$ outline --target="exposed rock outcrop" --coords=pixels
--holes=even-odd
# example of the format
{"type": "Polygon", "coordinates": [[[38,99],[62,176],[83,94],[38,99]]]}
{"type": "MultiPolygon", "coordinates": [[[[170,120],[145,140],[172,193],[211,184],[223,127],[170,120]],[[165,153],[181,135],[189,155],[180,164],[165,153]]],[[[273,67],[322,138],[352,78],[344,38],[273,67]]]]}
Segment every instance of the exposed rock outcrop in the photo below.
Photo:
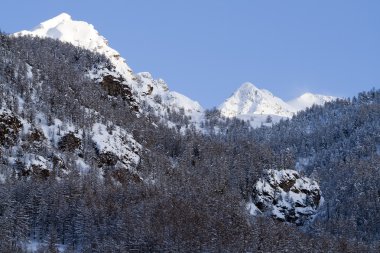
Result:
{"type": "Polygon", "coordinates": [[[321,200],[321,192],[317,183],[314,181],[306,177],[301,177],[297,171],[291,170],[283,170],[279,171],[275,170],[269,170],[264,173],[263,177],[258,180],[254,186],[252,198],[252,202],[248,206],[252,214],[262,213],[267,214],[278,220],[294,223],[298,225],[302,225],[316,214],[321,200]]]}
{"type": "Polygon", "coordinates": [[[125,80],[120,76],[114,76],[118,74],[113,73],[104,76],[100,83],[102,87],[102,88],[106,90],[109,96],[116,96],[114,97],[120,96],[125,100],[126,100],[132,109],[136,111],[139,111],[138,103],[137,102],[134,96],[133,96],[131,88],[127,85],[125,80]]]}
{"type": "Polygon", "coordinates": [[[10,111],[2,109],[0,111],[0,145],[6,146],[10,146],[14,145],[17,140],[17,138],[22,127],[22,123],[21,122],[16,115],[15,115],[10,111]]]}
{"type": "Polygon", "coordinates": [[[106,166],[114,166],[118,162],[119,158],[113,153],[109,151],[105,152],[103,152],[98,155],[98,163],[99,167],[106,166]]]}
{"type": "Polygon", "coordinates": [[[100,167],[105,166],[115,166],[119,161],[123,168],[134,169],[139,164],[140,158],[139,153],[142,147],[133,139],[132,135],[128,134],[125,130],[117,126],[110,128],[103,124],[95,123],[92,129],[92,140],[98,153],[98,164],[100,167]]]}
{"type": "Polygon", "coordinates": [[[64,135],[61,139],[58,144],[59,148],[64,151],[71,151],[69,152],[75,151],[75,150],[80,148],[81,146],[81,139],[76,136],[75,135],[74,133],[70,132],[68,134],[64,135]]]}
{"type": "Polygon", "coordinates": [[[29,135],[28,137],[28,141],[31,143],[37,143],[41,142],[46,139],[46,138],[43,133],[43,132],[37,129],[33,129],[29,135]]]}
{"type": "Polygon", "coordinates": [[[20,169],[19,172],[19,176],[31,176],[36,177],[41,179],[45,179],[49,177],[52,171],[48,168],[47,164],[50,162],[48,160],[41,156],[33,154],[25,154],[24,157],[24,164],[19,161],[17,162],[20,169]]]}

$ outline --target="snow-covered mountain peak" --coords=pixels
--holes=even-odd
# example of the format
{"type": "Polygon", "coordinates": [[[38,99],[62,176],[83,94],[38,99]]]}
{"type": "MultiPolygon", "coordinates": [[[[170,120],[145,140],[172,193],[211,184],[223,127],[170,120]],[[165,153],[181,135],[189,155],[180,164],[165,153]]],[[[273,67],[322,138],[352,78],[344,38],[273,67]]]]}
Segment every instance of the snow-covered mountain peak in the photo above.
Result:
{"type": "Polygon", "coordinates": [[[51,27],[57,26],[59,24],[65,21],[71,21],[72,19],[70,15],[66,13],[61,13],[55,17],[41,23],[40,26],[51,27]]]}
{"type": "Polygon", "coordinates": [[[124,80],[123,84],[129,86],[132,94],[136,94],[135,101],[143,101],[152,108],[156,114],[162,116],[166,114],[167,109],[178,111],[183,109],[186,116],[191,116],[194,120],[200,118],[200,114],[203,112],[203,108],[196,102],[178,93],[170,91],[167,85],[162,79],[154,80],[152,76],[149,72],[145,72],[134,74],[117,51],[108,46],[108,42],[104,37],[100,35],[93,25],[83,21],[74,21],[68,13],[63,13],[42,23],[31,31],[22,31],[14,34],[14,36],[23,36],[28,35],[46,38],[46,37],[56,39],[105,55],[111,62],[115,68],[114,72],[106,70],[101,75],[96,71],[90,73],[90,77],[101,82],[106,74],[114,77],[111,79],[124,80]]]}
{"type": "Polygon", "coordinates": [[[279,121],[284,118],[290,118],[298,112],[314,105],[322,105],[327,102],[338,99],[336,97],[313,94],[308,92],[293,100],[286,102],[275,96],[268,90],[257,88],[253,83],[245,82],[234,92],[234,94],[218,107],[224,117],[237,117],[241,119],[250,121],[251,125],[254,127],[258,127],[264,124],[269,126],[279,121]]]}
{"type": "Polygon", "coordinates": [[[107,50],[107,40],[103,37],[95,30],[94,26],[86,22],[82,21],[74,21],[68,13],[63,13],[53,18],[43,22],[39,25],[30,31],[25,30],[15,34],[16,35],[29,35],[43,37],[47,37],[71,43],[73,44],[90,50],[103,51],[102,53],[107,50]]]}
{"type": "Polygon", "coordinates": [[[300,111],[312,106],[313,105],[322,105],[328,102],[338,99],[337,97],[314,94],[308,92],[306,93],[305,93],[299,97],[290,101],[288,101],[288,104],[292,106],[295,110],[300,111]]]}
{"type": "Polygon", "coordinates": [[[300,96],[302,98],[308,98],[313,97],[316,95],[309,92],[307,92],[300,96]]]}
{"type": "Polygon", "coordinates": [[[244,83],[239,87],[237,91],[244,91],[255,90],[259,90],[255,85],[249,82],[246,82],[244,83]]]}
{"type": "Polygon", "coordinates": [[[132,78],[131,70],[117,51],[108,46],[108,41],[95,29],[93,25],[83,21],[76,21],[72,19],[70,15],[66,13],[63,13],[42,23],[30,31],[26,30],[13,34],[16,36],[23,36],[27,35],[45,38],[47,37],[70,43],[77,46],[106,55],[113,64],[118,72],[121,73],[126,80],[131,80],[132,78]]]}
{"type": "Polygon", "coordinates": [[[221,105],[219,107],[223,116],[228,117],[240,117],[250,115],[272,115],[284,117],[291,117],[295,110],[279,98],[274,96],[272,93],[267,90],[257,88],[256,86],[251,83],[247,82],[240,86],[240,88],[229,98],[221,105]]]}
{"type": "Polygon", "coordinates": [[[238,93],[242,95],[243,96],[247,95],[248,98],[252,98],[254,96],[260,96],[258,97],[265,96],[265,95],[274,97],[274,95],[268,90],[264,89],[260,89],[256,86],[253,84],[249,82],[245,82],[237,89],[235,93],[238,93]]]}

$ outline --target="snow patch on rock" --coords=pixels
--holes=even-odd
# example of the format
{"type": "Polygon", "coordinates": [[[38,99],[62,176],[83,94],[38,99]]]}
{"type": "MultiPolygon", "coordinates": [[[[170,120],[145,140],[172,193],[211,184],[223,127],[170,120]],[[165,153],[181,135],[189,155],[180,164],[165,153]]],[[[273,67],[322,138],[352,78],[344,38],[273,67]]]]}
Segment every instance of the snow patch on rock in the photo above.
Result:
{"type": "Polygon", "coordinates": [[[47,167],[48,162],[45,158],[39,155],[31,154],[25,154],[24,157],[23,156],[25,166],[29,168],[36,167],[38,167],[42,169],[48,169],[48,165],[47,167]]]}
{"type": "Polygon", "coordinates": [[[39,112],[36,116],[34,124],[39,128],[42,130],[43,134],[50,142],[54,147],[58,147],[59,140],[65,135],[69,133],[73,133],[78,139],[82,139],[83,134],[83,130],[79,129],[78,129],[72,124],[64,122],[59,119],[55,119],[50,122],[49,121],[47,117],[43,114],[39,112]]]}
{"type": "Polygon", "coordinates": [[[130,169],[134,169],[141,159],[138,153],[142,148],[140,144],[133,139],[132,135],[128,134],[125,130],[119,127],[114,125],[107,127],[106,125],[99,123],[95,123],[92,128],[92,140],[95,144],[97,149],[100,154],[111,154],[117,157],[118,161],[119,161],[123,164],[125,168],[130,169]]]}

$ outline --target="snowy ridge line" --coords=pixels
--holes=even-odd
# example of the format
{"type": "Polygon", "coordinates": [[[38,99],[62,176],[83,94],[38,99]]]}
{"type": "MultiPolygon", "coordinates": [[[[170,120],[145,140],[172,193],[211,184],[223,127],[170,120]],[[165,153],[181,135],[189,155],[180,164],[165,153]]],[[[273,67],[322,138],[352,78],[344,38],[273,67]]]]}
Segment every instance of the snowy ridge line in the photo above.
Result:
{"type": "MultiPolygon", "coordinates": [[[[88,76],[94,80],[101,81],[107,74],[116,78],[116,79],[123,80],[122,84],[131,88],[132,94],[135,94],[133,98],[138,105],[144,104],[148,108],[157,116],[166,119],[169,126],[174,124],[167,119],[169,110],[181,113],[190,118],[190,122],[197,125],[204,121],[204,109],[199,103],[175,91],[170,91],[165,81],[161,79],[155,80],[149,72],[134,73],[117,51],[109,46],[107,39],[100,35],[93,25],[83,21],[74,21],[68,13],[62,13],[62,14],[43,22],[30,31],[24,30],[16,33],[12,36],[25,36],[29,35],[44,38],[52,38],[78,46],[105,55],[110,61],[115,69],[110,71],[106,70],[98,70],[94,72],[89,71],[88,76]]],[[[259,89],[252,84],[247,82],[234,92],[234,94],[218,107],[222,116],[229,118],[234,117],[244,120],[249,121],[253,127],[258,127],[264,124],[269,126],[285,118],[290,118],[298,112],[312,106],[313,104],[322,105],[327,102],[337,99],[336,97],[306,93],[296,99],[286,102],[264,89],[259,89]]]]}
{"type": "Polygon", "coordinates": [[[134,74],[131,69],[117,51],[108,46],[108,41],[95,30],[94,26],[84,21],[74,21],[69,14],[63,13],[55,17],[42,23],[30,31],[25,30],[12,35],[15,36],[25,36],[29,35],[44,38],[51,38],[70,43],[77,46],[105,55],[110,61],[116,70],[109,70],[103,69],[89,72],[88,76],[94,80],[100,81],[107,75],[115,77],[116,79],[123,80],[122,84],[129,86],[136,95],[134,98],[140,105],[142,101],[152,108],[154,113],[158,116],[165,117],[168,109],[178,112],[183,111],[185,115],[190,117],[194,123],[199,121],[202,117],[203,109],[199,103],[179,93],[169,90],[168,86],[163,79],[154,80],[150,73],[145,72],[134,74]]]}

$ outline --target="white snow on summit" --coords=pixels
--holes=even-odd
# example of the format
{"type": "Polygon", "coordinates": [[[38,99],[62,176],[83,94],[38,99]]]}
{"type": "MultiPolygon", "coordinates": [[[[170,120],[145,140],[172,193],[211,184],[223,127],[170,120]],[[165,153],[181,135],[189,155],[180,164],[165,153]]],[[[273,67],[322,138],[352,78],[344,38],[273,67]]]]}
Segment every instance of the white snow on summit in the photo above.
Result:
{"type": "Polygon", "coordinates": [[[16,36],[21,36],[30,35],[44,38],[45,37],[56,39],[93,51],[106,55],[119,73],[121,73],[126,80],[132,79],[131,70],[117,51],[108,46],[108,41],[95,30],[94,26],[84,21],[74,21],[69,14],[63,13],[55,17],[40,24],[30,31],[25,30],[14,34],[16,36]]]}
{"type": "Polygon", "coordinates": [[[337,99],[337,97],[321,95],[309,93],[306,93],[301,96],[293,100],[287,102],[287,103],[298,111],[305,110],[305,109],[310,107],[313,105],[323,105],[327,102],[333,101],[337,99]]]}
{"type": "Polygon", "coordinates": [[[234,94],[218,107],[222,116],[229,117],[237,117],[241,119],[250,121],[253,127],[259,127],[261,124],[266,123],[271,124],[277,122],[283,118],[290,118],[296,113],[295,109],[279,98],[274,96],[273,94],[266,90],[258,88],[251,83],[246,82],[242,85],[234,94]],[[270,122],[268,122],[268,116],[270,116],[270,122]]]}
{"type": "Polygon", "coordinates": [[[223,116],[230,117],[234,117],[244,115],[274,115],[286,117],[291,117],[294,113],[294,109],[279,98],[274,96],[273,94],[266,90],[262,90],[250,83],[244,83],[238,90],[219,107],[223,116]]]}
{"type": "Polygon", "coordinates": [[[263,124],[269,126],[285,118],[290,118],[298,112],[314,105],[322,105],[327,102],[338,99],[336,97],[310,94],[312,93],[307,93],[289,102],[285,102],[280,98],[275,96],[270,92],[264,89],[260,89],[250,83],[244,83],[239,89],[234,92],[234,94],[218,107],[224,117],[237,117],[241,119],[250,121],[253,127],[258,127],[263,124]]]}

